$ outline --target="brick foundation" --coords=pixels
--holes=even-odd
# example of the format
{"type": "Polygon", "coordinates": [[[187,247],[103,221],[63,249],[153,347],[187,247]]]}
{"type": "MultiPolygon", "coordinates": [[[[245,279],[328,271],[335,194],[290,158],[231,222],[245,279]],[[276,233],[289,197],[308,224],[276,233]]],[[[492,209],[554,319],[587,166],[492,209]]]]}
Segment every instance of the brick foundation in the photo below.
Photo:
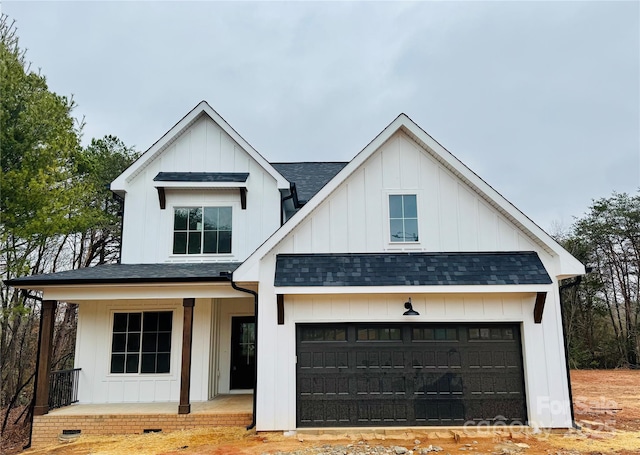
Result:
{"type": "Polygon", "coordinates": [[[253,416],[249,413],[219,414],[132,414],[110,415],[53,415],[33,416],[32,447],[39,447],[57,442],[64,430],[81,430],[81,435],[141,434],[146,429],[159,429],[165,432],[188,429],[227,426],[248,426],[251,422],[253,416]]]}

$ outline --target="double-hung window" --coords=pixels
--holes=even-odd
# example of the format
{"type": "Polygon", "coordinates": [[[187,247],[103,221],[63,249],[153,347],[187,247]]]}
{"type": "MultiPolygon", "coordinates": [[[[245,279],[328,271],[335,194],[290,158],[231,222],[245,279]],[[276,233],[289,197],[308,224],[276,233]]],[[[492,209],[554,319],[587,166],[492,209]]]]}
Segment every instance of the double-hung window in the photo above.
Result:
{"type": "Polygon", "coordinates": [[[169,373],[170,369],[171,339],[173,313],[169,311],[157,311],[153,312],[146,312],[114,313],[112,339],[110,373],[169,373]]]}
{"type": "Polygon", "coordinates": [[[175,207],[174,212],[173,245],[173,254],[220,254],[231,253],[232,239],[232,207],[175,207]]]}
{"type": "Polygon", "coordinates": [[[390,236],[389,241],[393,243],[398,242],[419,242],[417,206],[416,194],[395,194],[389,196],[389,232],[390,236]]]}

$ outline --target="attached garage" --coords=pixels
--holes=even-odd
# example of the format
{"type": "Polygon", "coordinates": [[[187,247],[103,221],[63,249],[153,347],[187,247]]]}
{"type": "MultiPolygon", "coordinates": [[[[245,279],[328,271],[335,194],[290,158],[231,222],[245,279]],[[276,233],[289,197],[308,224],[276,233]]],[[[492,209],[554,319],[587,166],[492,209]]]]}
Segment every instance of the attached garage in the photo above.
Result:
{"type": "Polygon", "coordinates": [[[520,328],[519,323],[445,324],[419,323],[346,323],[342,324],[297,324],[296,330],[297,427],[384,426],[437,426],[503,422],[507,424],[525,424],[527,420],[520,328]]]}

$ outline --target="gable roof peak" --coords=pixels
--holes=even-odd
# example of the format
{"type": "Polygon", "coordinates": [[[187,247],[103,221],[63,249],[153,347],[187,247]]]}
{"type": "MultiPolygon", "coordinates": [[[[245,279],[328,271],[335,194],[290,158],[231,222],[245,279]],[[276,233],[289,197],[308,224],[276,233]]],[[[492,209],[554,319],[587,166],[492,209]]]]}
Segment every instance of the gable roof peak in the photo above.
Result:
{"type": "Polygon", "coordinates": [[[184,132],[203,116],[207,116],[227,134],[267,172],[276,180],[278,189],[288,189],[290,184],[283,175],[279,172],[211,107],[206,100],[202,100],[152,145],[130,166],[111,183],[111,190],[122,195],[127,191],[128,183],[180,136],[184,132]]]}

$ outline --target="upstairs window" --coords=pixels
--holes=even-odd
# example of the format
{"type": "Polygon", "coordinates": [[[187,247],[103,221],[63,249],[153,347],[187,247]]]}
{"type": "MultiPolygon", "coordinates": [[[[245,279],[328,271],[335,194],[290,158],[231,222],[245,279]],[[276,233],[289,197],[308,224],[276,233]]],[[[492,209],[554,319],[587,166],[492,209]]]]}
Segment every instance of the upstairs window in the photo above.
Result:
{"type": "Polygon", "coordinates": [[[416,194],[405,194],[403,195],[389,195],[390,242],[419,242],[417,208],[416,194]]]}
{"type": "Polygon", "coordinates": [[[175,207],[174,212],[173,245],[173,254],[220,254],[231,253],[232,237],[232,207],[175,207]]]}

